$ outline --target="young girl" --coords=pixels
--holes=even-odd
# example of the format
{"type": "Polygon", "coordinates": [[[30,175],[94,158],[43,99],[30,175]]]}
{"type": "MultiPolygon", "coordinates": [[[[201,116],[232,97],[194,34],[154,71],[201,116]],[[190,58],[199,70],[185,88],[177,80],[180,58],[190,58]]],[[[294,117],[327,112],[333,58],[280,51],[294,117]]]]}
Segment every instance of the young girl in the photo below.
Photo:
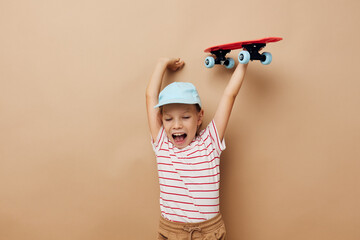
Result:
{"type": "Polygon", "coordinates": [[[234,102],[242,84],[247,66],[243,64],[239,64],[233,74],[222,96],[213,119],[205,129],[200,131],[204,113],[197,90],[191,83],[177,82],[168,85],[159,94],[163,77],[166,70],[176,71],[184,67],[184,62],[178,58],[162,58],[158,62],[146,90],[146,100],[148,121],[152,139],[152,144],[156,155],[160,187],[160,204],[161,214],[158,235],[158,239],[225,239],[226,235],[225,226],[219,210],[220,162],[220,154],[225,148],[224,135],[234,102]]]}

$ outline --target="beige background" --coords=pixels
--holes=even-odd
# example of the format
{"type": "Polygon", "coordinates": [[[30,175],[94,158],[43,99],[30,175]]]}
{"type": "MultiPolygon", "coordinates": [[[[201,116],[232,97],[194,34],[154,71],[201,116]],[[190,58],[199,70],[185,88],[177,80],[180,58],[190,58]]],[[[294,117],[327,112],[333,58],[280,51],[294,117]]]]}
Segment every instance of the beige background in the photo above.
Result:
{"type": "Polygon", "coordinates": [[[229,239],[264,240],[360,240],[360,194],[359,181],[360,139],[359,82],[360,2],[356,0],[256,1],[163,0],[147,1],[46,0],[20,1],[0,0],[0,240],[48,240],[155,239],[159,214],[158,197],[159,193],[155,160],[151,146],[145,111],[145,88],[157,60],[160,56],[178,56],[186,60],[186,67],[178,74],[167,74],[165,84],[174,81],[191,81],[197,86],[203,101],[207,123],[211,120],[222,92],[233,71],[218,66],[207,70],[203,64],[205,57],[204,49],[217,44],[273,36],[284,37],[283,41],[270,45],[265,49],[273,53],[273,63],[266,67],[255,61],[250,64],[246,78],[235,105],[226,136],[227,149],[222,155],[221,209],[227,225],[229,239]]]}

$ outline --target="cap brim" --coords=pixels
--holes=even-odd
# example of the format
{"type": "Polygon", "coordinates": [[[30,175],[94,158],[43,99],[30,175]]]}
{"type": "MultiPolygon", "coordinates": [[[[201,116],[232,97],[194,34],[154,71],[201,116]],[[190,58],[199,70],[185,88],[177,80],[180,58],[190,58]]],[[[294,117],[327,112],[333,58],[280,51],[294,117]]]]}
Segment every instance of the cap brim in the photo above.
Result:
{"type": "Polygon", "coordinates": [[[175,103],[182,104],[198,104],[201,108],[201,104],[200,102],[185,100],[187,99],[169,99],[171,100],[163,101],[155,106],[153,107],[155,108],[162,107],[160,106],[171,104],[177,104],[175,103]]]}

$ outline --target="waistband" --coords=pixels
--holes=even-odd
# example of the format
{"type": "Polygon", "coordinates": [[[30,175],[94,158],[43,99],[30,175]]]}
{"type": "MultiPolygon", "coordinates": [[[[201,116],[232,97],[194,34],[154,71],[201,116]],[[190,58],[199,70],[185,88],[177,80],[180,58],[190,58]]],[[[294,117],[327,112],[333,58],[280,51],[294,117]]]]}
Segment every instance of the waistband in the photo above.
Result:
{"type": "Polygon", "coordinates": [[[188,233],[191,232],[196,231],[200,231],[204,233],[213,231],[219,227],[223,224],[223,220],[220,212],[219,214],[212,218],[208,220],[202,222],[196,223],[187,223],[173,222],[166,219],[161,216],[160,217],[160,227],[161,227],[165,230],[176,233],[184,233],[184,231],[188,233]]]}

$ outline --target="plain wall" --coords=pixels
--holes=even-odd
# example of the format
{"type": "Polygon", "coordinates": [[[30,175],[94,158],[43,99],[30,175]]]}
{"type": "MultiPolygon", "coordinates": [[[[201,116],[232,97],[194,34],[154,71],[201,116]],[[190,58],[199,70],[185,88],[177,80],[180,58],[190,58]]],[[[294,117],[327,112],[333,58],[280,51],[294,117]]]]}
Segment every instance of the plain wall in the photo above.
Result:
{"type": "MultiPolygon", "coordinates": [[[[214,45],[273,36],[285,38],[280,42],[268,45],[264,50],[272,52],[273,62],[265,67],[257,61],[250,63],[244,84],[236,101],[225,138],[227,147],[221,158],[221,211],[225,219],[229,239],[264,240],[360,240],[360,176],[360,113],[359,108],[360,2],[356,0],[250,1],[157,0],[153,1],[39,0],[27,1],[23,0],[11,1],[1,0],[0,5],[0,240],[48,240],[155,239],[159,216],[159,191],[155,158],[151,147],[145,108],[145,88],[158,58],[163,56],[180,57],[186,62],[185,68],[176,74],[166,74],[164,85],[174,81],[188,81],[197,85],[205,110],[205,125],[211,120],[223,91],[233,71],[220,66],[208,70],[204,65],[204,49],[214,45]]],[[[239,50],[230,54],[236,58],[239,50]]]]}

